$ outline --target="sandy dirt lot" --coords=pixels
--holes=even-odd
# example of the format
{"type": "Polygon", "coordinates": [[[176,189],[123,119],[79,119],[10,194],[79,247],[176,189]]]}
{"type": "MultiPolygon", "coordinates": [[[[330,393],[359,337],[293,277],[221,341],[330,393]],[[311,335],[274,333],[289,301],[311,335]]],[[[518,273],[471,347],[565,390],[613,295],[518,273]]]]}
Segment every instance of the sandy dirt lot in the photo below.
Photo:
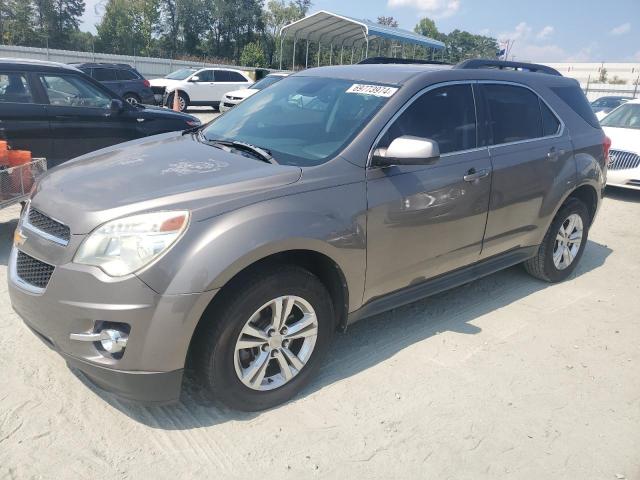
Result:
{"type": "Polygon", "coordinates": [[[67,368],[63,360],[34,336],[11,310],[6,290],[6,262],[18,210],[0,211],[0,478],[79,478],[102,479],[127,478],[285,478],[572,479],[640,479],[640,192],[610,191],[594,227],[584,256],[573,278],[562,284],[551,286],[532,279],[517,267],[354,325],[346,335],[339,335],[318,378],[295,400],[279,408],[256,414],[236,413],[206,399],[194,383],[187,380],[181,404],[164,407],[142,407],[128,404],[94,388],[67,368]]]}

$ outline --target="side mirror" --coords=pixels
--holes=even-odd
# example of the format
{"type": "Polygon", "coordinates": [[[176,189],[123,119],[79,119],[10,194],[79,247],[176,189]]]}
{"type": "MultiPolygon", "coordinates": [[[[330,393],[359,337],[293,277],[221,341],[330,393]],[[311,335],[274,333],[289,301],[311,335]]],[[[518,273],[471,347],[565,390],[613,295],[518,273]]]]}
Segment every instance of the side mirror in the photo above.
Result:
{"type": "Polygon", "coordinates": [[[200,77],[196,75],[195,75],[190,78],[189,82],[198,82],[200,81],[200,77]]]}
{"type": "Polygon", "coordinates": [[[397,138],[392,141],[388,148],[377,148],[373,153],[373,166],[387,167],[394,165],[424,165],[432,163],[440,157],[439,147],[437,142],[430,139],[406,135],[397,138]]]}
{"type": "Polygon", "coordinates": [[[110,110],[112,114],[117,114],[121,113],[124,109],[124,105],[122,101],[119,99],[112,99],[110,105],[110,110]]]}

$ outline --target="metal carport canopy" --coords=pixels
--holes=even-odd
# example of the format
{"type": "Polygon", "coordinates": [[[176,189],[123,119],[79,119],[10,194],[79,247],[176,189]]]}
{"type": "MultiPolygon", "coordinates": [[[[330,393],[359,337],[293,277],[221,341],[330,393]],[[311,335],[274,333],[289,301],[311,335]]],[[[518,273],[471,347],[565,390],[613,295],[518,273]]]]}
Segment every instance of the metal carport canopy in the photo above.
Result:
{"type": "MultiPolygon", "coordinates": [[[[295,43],[299,40],[329,44],[338,45],[342,48],[347,47],[353,47],[359,42],[365,43],[368,51],[369,42],[375,39],[387,39],[420,46],[440,51],[445,46],[442,42],[405,30],[373,23],[365,20],[361,20],[322,10],[285,26],[281,30],[281,52],[285,37],[292,37],[294,41],[294,59],[295,57],[295,43]]],[[[280,62],[282,68],[282,52],[280,62]]]]}

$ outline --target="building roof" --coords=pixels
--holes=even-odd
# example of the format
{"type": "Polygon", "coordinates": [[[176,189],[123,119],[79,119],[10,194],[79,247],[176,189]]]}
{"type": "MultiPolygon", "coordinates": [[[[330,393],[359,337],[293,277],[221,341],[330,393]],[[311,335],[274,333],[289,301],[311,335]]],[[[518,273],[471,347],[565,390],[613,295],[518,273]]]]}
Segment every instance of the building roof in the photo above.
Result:
{"type": "Polygon", "coordinates": [[[322,10],[285,26],[281,30],[281,35],[292,37],[298,40],[306,40],[323,43],[328,43],[350,47],[361,41],[369,42],[378,38],[393,40],[439,50],[444,48],[444,43],[407,30],[378,24],[322,10]]]}

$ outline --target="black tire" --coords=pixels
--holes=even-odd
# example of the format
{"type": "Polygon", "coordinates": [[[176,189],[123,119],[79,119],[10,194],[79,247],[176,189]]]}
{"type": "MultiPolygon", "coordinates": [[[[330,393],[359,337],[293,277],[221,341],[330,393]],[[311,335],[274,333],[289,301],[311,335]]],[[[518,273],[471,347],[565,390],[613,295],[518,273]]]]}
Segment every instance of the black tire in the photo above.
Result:
{"type": "MultiPolygon", "coordinates": [[[[184,92],[180,91],[179,92],[179,96],[182,101],[180,105],[181,105],[180,111],[185,113],[189,106],[189,97],[184,92]]],[[[168,94],[166,106],[169,108],[173,108],[173,105],[175,92],[168,94]]]]}
{"type": "Polygon", "coordinates": [[[192,365],[205,388],[217,399],[234,409],[246,411],[257,411],[267,409],[285,402],[292,398],[311,380],[330,344],[335,328],[333,305],[328,291],[316,276],[304,269],[294,266],[282,266],[249,274],[221,293],[224,297],[221,302],[205,314],[196,332],[192,352],[192,365]],[[284,295],[293,295],[303,298],[312,305],[318,319],[318,333],[314,349],[303,368],[287,383],[275,389],[264,391],[254,390],[243,384],[236,373],[234,361],[235,345],[241,331],[252,314],[268,301],[284,295]]]}
{"type": "Polygon", "coordinates": [[[132,93],[128,93],[123,96],[123,97],[126,102],[132,105],[137,105],[141,103],[141,99],[136,94],[132,93]]]}
{"type": "Polygon", "coordinates": [[[563,281],[569,277],[576,267],[580,260],[587,242],[590,225],[590,215],[588,210],[584,203],[575,198],[569,198],[557,213],[546,234],[540,246],[536,256],[524,262],[524,267],[529,274],[541,280],[552,283],[563,281]],[[583,230],[581,243],[578,252],[571,263],[564,269],[557,268],[553,260],[553,254],[556,242],[556,238],[561,226],[568,218],[571,214],[576,214],[580,216],[583,224],[583,230]]]}

